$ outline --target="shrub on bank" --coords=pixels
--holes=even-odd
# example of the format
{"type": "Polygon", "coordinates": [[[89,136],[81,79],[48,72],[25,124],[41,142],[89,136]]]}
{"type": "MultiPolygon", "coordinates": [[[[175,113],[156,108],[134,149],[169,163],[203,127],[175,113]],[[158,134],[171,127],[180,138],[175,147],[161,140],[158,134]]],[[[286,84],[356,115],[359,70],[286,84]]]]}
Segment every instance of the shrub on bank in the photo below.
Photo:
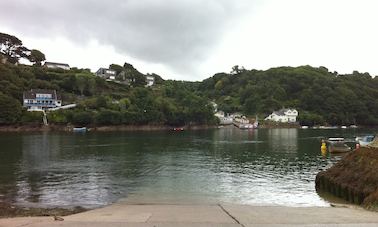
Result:
{"type": "Polygon", "coordinates": [[[96,114],[95,119],[96,124],[101,125],[116,125],[121,123],[122,116],[120,112],[106,109],[100,111],[96,114]]]}
{"type": "Polygon", "coordinates": [[[72,121],[70,121],[74,124],[84,126],[91,124],[93,121],[93,116],[92,112],[84,111],[77,111],[79,112],[74,112],[72,116],[72,121]]]}
{"type": "Polygon", "coordinates": [[[62,110],[58,110],[58,111],[49,112],[47,118],[49,123],[60,124],[66,124],[68,123],[67,116],[67,111],[62,110]]]}
{"type": "Polygon", "coordinates": [[[42,124],[43,122],[43,113],[39,111],[28,111],[24,110],[22,113],[21,119],[20,122],[23,123],[37,123],[42,124]]]}

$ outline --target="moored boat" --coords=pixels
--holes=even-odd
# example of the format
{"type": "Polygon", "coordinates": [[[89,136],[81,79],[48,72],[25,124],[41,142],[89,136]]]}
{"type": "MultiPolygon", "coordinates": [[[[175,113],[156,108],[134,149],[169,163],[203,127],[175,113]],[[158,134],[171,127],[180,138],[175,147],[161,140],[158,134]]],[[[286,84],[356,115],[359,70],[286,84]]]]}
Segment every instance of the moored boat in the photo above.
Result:
{"type": "Polygon", "coordinates": [[[367,136],[357,137],[356,138],[356,142],[359,143],[360,146],[362,147],[366,147],[370,145],[374,140],[375,136],[373,135],[365,135],[367,136]]]}
{"type": "Polygon", "coordinates": [[[74,132],[87,132],[87,128],[85,127],[75,127],[71,130],[74,132]]]}
{"type": "Polygon", "coordinates": [[[333,137],[326,139],[326,142],[328,146],[328,151],[331,153],[339,153],[348,152],[352,150],[352,148],[346,144],[346,142],[344,138],[342,137],[333,137]]]}
{"type": "Polygon", "coordinates": [[[235,117],[233,120],[233,124],[240,129],[254,129],[258,128],[258,120],[256,116],[256,121],[254,123],[250,123],[248,119],[244,116],[240,117],[235,117]]]}

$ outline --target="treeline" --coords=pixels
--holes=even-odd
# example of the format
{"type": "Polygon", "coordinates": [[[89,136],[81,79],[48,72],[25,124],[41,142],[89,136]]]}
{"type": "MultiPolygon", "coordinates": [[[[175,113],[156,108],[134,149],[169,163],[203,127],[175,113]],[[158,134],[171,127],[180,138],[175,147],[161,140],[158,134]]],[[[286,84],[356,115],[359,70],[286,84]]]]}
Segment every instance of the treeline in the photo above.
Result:
{"type": "Polygon", "coordinates": [[[161,77],[155,74],[144,75],[127,62],[123,66],[112,63],[109,67],[117,72],[116,82],[109,82],[91,73],[89,69],[81,69],[73,68],[69,70],[41,68],[41,64],[45,59],[44,54],[37,50],[30,50],[22,45],[22,41],[11,35],[0,33],[0,124],[22,124],[41,121],[40,114],[27,112],[22,107],[22,92],[32,89],[53,89],[61,93],[64,104],[77,103],[78,107],[72,110],[66,110],[49,113],[49,121],[58,124],[72,123],[78,125],[156,124],[173,125],[200,124],[212,124],[216,123],[213,113],[213,107],[210,101],[215,101],[220,109],[228,113],[241,112],[247,115],[259,115],[260,119],[281,108],[295,108],[299,110],[299,120],[302,125],[349,125],[353,124],[374,126],[378,125],[378,78],[365,73],[354,72],[350,74],[343,75],[330,71],[324,67],[315,68],[310,66],[273,68],[265,71],[253,70],[248,70],[234,66],[231,73],[219,73],[201,82],[164,81],[161,77]],[[155,85],[150,88],[145,88],[147,75],[155,78],[155,85]],[[20,58],[27,58],[34,66],[17,65],[20,58]]]}
{"type": "Polygon", "coordinates": [[[49,123],[60,124],[66,124],[71,123],[78,126],[95,125],[117,125],[121,124],[132,125],[152,124],[157,125],[171,125],[175,126],[193,124],[215,124],[216,120],[213,115],[213,108],[207,98],[199,96],[189,89],[184,82],[171,81],[165,81],[155,74],[155,80],[157,84],[150,88],[146,88],[142,82],[140,73],[129,64],[125,64],[126,76],[134,79],[130,85],[107,81],[92,74],[89,70],[74,68],[70,70],[50,69],[38,66],[15,65],[8,63],[0,65],[0,124],[17,124],[42,123],[41,113],[27,112],[22,106],[22,93],[31,89],[55,89],[61,94],[64,104],[77,103],[78,107],[74,109],[57,111],[48,113],[49,123]]]}
{"type": "Polygon", "coordinates": [[[289,108],[297,108],[299,111],[299,120],[302,125],[320,125],[324,124],[337,125],[348,125],[352,124],[365,125],[378,125],[378,77],[374,78],[367,73],[360,73],[356,71],[351,74],[342,75],[335,72],[330,72],[326,67],[315,68],[310,66],[273,68],[265,71],[241,69],[236,65],[231,73],[219,73],[199,84],[198,89],[205,96],[216,101],[220,109],[228,113],[237,112],[242,112],[248,115],[257,115],[264,117],[268,115],[273,111],[284,107],[289,108]]]}

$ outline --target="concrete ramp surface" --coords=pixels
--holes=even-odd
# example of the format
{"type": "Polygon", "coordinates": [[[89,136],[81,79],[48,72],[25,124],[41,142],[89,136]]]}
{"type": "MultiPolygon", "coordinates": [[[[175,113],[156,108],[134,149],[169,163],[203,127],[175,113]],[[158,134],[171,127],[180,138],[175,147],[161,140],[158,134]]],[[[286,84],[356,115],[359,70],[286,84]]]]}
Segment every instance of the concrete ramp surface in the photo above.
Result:
{"type": "Polygon", "coordinates": [[[161,205],[157,204],[151,205],[137,205],[118,203],[106,207],[78,214],[63,217],[65,221],[54,221],[52,217],[20,218],[0,219],[0,226],[3,227],[38,227],[57,226],[68,227],[89,226],[93,227],[108,226],[163,227],[171,227],[175,226],[179,227],[192,226],[196,227],[209,226],[245,227],[254,226],[341,226],[347,227],[362,226],[378,226],[378,213],[366,211],[362,209],[338,207],[308,207],[304,208],[284,207],[270,207],[226,204],[214,205],[161,205]]]}

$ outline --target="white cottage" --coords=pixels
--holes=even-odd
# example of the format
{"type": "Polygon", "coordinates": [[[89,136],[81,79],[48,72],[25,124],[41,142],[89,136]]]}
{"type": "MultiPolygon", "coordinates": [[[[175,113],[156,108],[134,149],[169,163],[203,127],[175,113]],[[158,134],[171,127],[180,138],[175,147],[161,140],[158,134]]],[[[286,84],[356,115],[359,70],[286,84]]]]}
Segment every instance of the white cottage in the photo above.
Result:
{"type": "Polygon", "coordinates": [[[23,106],[29,111],[42,111],[48,109],[60,107],[62,106],[62,100],[59,94],[54,90],[36,89],[32,89],[29,91],[25,91],[23,94],[23,106]]]}
{"type": "Polygon", "coordinates": [[[49,62],[45,62],[44,67],[54,69],[58,69],[58,68],[66,70],[70,70],[70,66],[68,64],[64,63],[49,62]]]}
{"type": "Polygon", "coordinates": [[[266,116],[265,120],[275,121],[276,122],[291,123],[295,123],[298,115],[298,111],[295,109],[282,109],[278,111],[275,111],[267,117],[266,116]]]}
{"type": "Polygon", "coordinates": [[[146,87],[149,87],[153,85],[155,81],[155,78],[153,76],[147,75],[146,78],[146,87]]]}

